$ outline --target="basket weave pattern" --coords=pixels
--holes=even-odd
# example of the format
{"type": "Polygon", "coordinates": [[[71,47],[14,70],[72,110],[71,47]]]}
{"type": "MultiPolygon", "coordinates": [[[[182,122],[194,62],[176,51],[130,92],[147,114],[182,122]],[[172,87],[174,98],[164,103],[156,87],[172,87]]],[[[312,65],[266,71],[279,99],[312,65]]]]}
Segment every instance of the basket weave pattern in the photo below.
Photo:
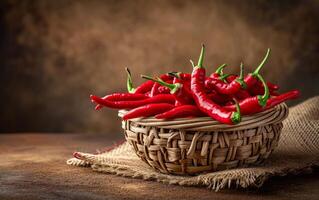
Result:
{"type": "Polygon", "coordinates": [[[174,124],[171,120],[169,125],[164,121],[153,119],[145,119],[122,121],[126,139],[133,147],[137,155],[145,162],[155,169],[163,173],[172,174],[197,174],[202,172],[215,171],[245,166],[252,164],[258,164],[266,160],[278,144],[282,127],[282,121],[288,114],[288,109],[284,103],[274,109],[257,115],[243,118],[243,122],[236,126],[222,125],[210,119],[204,118],[178,120],[174,124]]]}

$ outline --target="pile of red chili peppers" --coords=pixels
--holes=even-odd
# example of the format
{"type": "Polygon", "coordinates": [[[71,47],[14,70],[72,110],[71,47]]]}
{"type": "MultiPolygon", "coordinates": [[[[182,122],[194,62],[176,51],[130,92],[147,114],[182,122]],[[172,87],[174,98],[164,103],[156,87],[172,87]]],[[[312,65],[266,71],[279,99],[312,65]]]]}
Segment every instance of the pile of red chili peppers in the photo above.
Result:
{"type": "Polygon", "coordinates": [[[167,73],[155,78],[143,75],[141,76],[147,80],[136,88],[133,85],[130,70],[126,68],[128,77],[127,82],[128,93],[116,93],[105,96],[101,98],[93,95],[90,96],[92,102],[96,104],[95,110],[98,110],[104,106],[110,108],[130,110],[123,116],[124,120],[141,117],[145,117],[154,116],[159,119],[167,119],[208,116],[224,124],[236,124],[240,122],[242,115],[249,115],[263,111],[273,107],[287,100],[296,98],[300,95],[298,90],[293,90],[282,94],[278,93],[279,86],[265,81],[260,72],[271,52],[269,48],[264,58],[255,71],[245,76],[243,63],[240,66],[240,75],[224,74],[223,70],[227,64],[220,65],[215,72],[207,76],[203,65],[205,46],[202,45],[201,53],[197,65],[191,60],[193,68],[192,73],[172,72],[167,73]]]}

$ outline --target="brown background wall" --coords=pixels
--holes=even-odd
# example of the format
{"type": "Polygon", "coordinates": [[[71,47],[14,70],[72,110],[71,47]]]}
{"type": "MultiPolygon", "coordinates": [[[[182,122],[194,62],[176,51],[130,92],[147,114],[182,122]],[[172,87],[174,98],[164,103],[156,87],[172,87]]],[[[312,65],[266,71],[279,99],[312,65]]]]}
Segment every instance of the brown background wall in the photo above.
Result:
{"type": "MultiPolygon", "coordinates": [[[[206,66],[212,72],[217,65],[226,62],[231,66],[238,66],[242,60],[246,65],[246,71],[252,70],[262,58],[267,48],[272,47],[271,58],[262,73],[268,80],[281,84],[283,91],[299,87],[303,94],[301,100],[319,94],[319,69],[318,65],[319,35],[319,1],[285,1],[254,0],[238,1],[233,0],[199,1],[57,1],[38,1],[0,1],[0,23],[1,105],[1,115],[0,132],[30,131],[103,133],[120,131],[120,123],[115,111],[104,109],[100,112],[95,112],[87,96],[92,93],[100,95],[117,91],[125,91],[125,77],[124,67],[129,66],[132,71],[135,84],[142,83],[139,74],[158,74],[173,70],[182,71],[190,71],[189,58],[197,59],[202,41],[207,45],[206,66]]],[[[227,72],[238,72],[238,67],[228,67],[227,72]]]]}

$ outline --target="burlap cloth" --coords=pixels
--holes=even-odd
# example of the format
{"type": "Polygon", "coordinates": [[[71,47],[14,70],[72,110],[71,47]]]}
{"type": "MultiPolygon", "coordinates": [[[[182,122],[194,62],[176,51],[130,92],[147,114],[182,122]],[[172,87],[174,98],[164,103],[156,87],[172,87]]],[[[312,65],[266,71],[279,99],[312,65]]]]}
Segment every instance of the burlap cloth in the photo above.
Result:
{"type": "Polygon", "coordinates": [[[155,171],[139,159],[131,147],[126,142],[116,147],[109,151],[98,154],[94,154],[77,152],[74,154],[76,158],[67,159],[67,164],[75,166],[90,167],[95,171],[148,180],[154,180],[165,183],[192,186],[205,186],[217,190],[227,187],[238,186],[245,188],[249,186],[253,186],[260,187],[270,176],[284,176],[290,174],[296,174],[304,172],[308,172],[312,170],[314,166],[318,166],[319,162],[319,95],[291,108],[289,116],[284,122],[284,127],[282,131],[280,142],[278,147],[263,166],[244,168],[208,173],[195,176],[182,176],[166,175],[155,171]]]}

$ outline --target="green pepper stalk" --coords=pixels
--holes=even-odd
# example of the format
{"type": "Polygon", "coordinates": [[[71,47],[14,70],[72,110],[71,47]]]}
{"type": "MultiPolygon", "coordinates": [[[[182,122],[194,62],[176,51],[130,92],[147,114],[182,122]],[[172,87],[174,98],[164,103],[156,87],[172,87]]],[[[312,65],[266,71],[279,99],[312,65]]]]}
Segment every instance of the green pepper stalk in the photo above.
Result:
{"type": "Polygon", "coordinates": [[[236,83],[237,81],[241,86],[242,88],[246,88],[247,86],[244,80],[244,67],[242,62],[240,65],[240,76],[236,79],[236,83]]]}
{"type": "Polygon", "coordinates": [[[127,89],[129,93],[134,93],[135,91],[135,87],[134,89],[133,84],[130,70],[128,70],[130,69],[126,67],[125,69],[127,73],[127,89]]]}
{"type": "Polygon", "coordinates": [[[154,82],[156,82],[163,86],[164,86],[170,89],[171,94],[174,94],[177,90],[181,88],[181,84],[179,83],[172,84],[168,83],[157,77],[156,79],[146,75],[141,75],[142,78],[153,81],[154,82]]]}
{"type": "Polygon", "coordinates": [[[272,49],[268,48],[266,54],[263,59],[259,65],[255,70],[255,71],[251,73],[253,77],[254,76],[257,76],[267,60],[270,54],[271,50],[272,49]]]}
{"type": "Polygon", "coordinates": [[[224,74],[220,76],[219,79],[225,82],[227,82],[226,79],[233,74],[224,74]]]}
{"type": "Polygon", "coordinates": [[[241,113],[240,106],[238,102],[234,97],[233,100],[235,102],[236,112],[233,113],[232,117],[232,121],[235,122],[236,122],[236,123],[241,121],[241,113]]]}
{"type": "Polygon", "coordinates": [[[202,44],[201,52],[199,57],[197,67],[200,68],[204,68],[203,65],[205,50],[205,46],[206,45],[202,44]]]}
{"type": "Polygon", "coordinates": [[[255,84],[257,83],[258,79],[257,77],[260,71],[264,65],[270,54],[270,47],[269,49],[268,47],[267,52],[261,63],[259,65],[255,70],[255,71],[247,75],[244,80],[247,86],[247,89],[254,87],[255,84]]]}
{"type": "Polygon", "coordinates": [[[224,75],[223,74],[223,69],[228,65],[225,63],[221,65],[216,69],[216,70],[214,74],[220,76],[224,75]]]}
{"type": "Polygon", "coordinates": [[[257,96],[259,103],[262,107],[266,106],[267,100],[269,99],[270,95],[269,89],[267,84],[266,82],[260,74],[257,74],[257,78],[262,82],[264,89],[264,94],[262,96],[260,95],[257,96]]]}

